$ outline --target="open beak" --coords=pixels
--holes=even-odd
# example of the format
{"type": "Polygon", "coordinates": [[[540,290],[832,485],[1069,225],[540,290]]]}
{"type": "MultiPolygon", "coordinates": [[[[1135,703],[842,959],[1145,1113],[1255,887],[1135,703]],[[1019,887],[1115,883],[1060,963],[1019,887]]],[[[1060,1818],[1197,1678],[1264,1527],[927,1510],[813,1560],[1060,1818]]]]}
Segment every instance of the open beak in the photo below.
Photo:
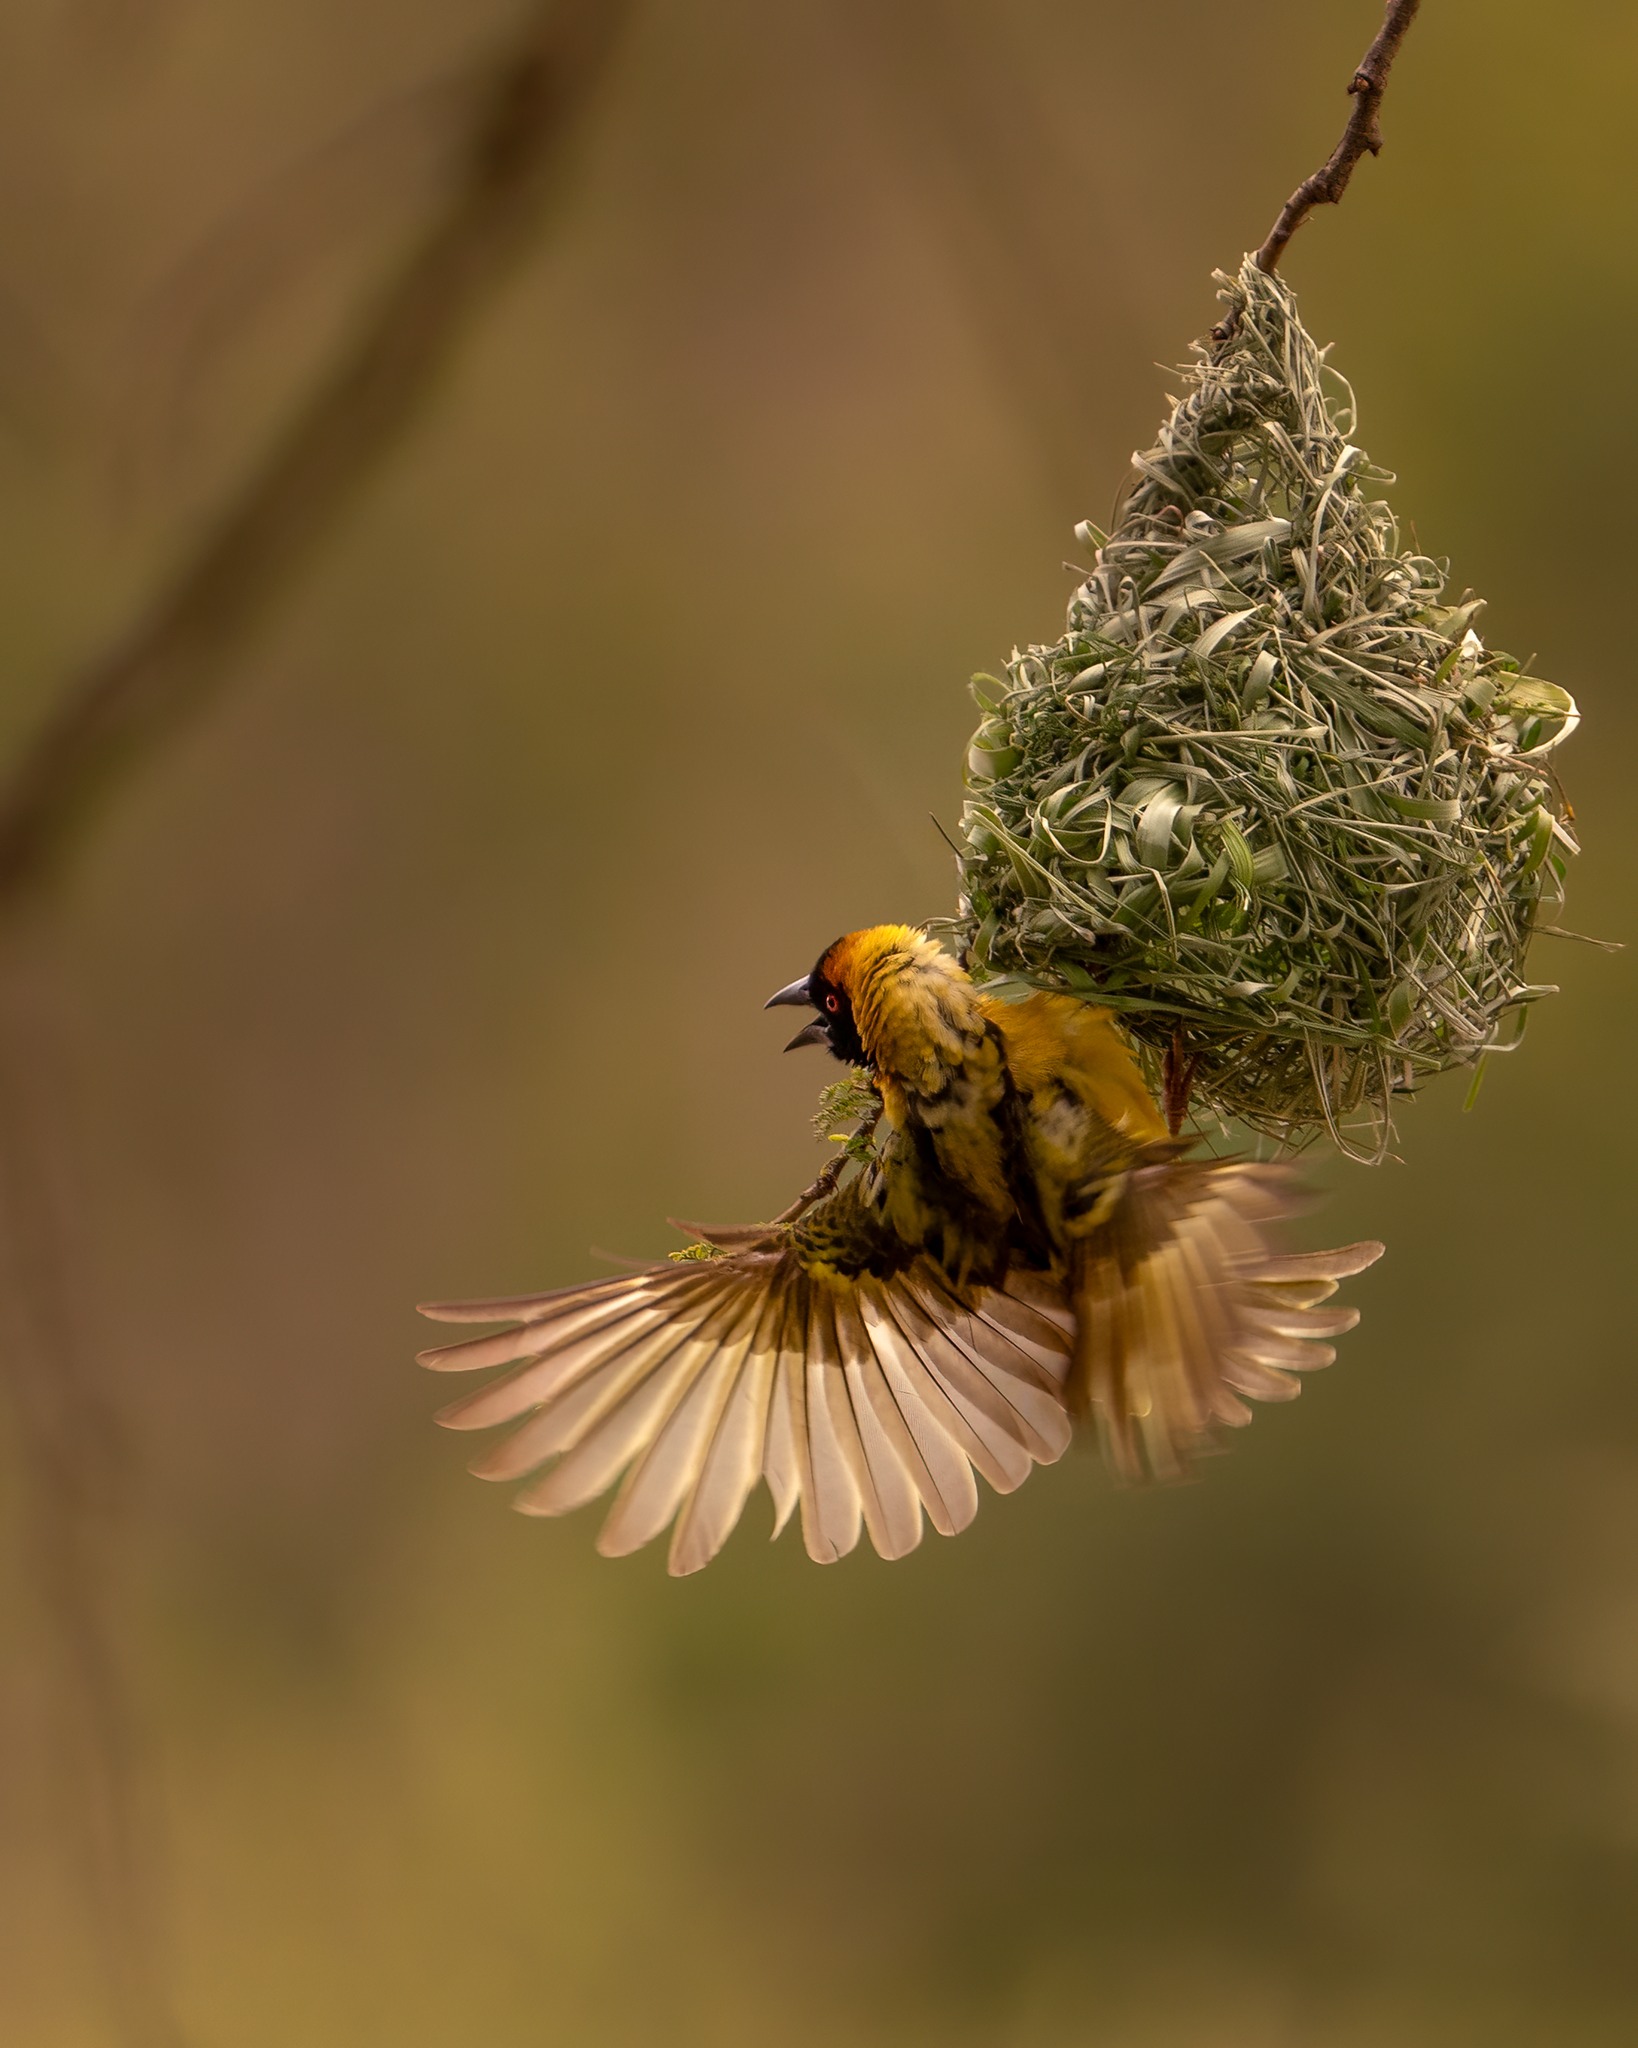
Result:
{"type": "MultiPolygon", "coordinates": [[[[808,1008],[812,1005],[811,976],[804,976],[776,992],[765,1004],[765,1008],[788,1006],[808,1008]]],[[[829,1043],[829,1035],[824,1019],[816,1017],[798,1032],[783,1050],[790,1051],[808,1045],[829,1043]]]]}

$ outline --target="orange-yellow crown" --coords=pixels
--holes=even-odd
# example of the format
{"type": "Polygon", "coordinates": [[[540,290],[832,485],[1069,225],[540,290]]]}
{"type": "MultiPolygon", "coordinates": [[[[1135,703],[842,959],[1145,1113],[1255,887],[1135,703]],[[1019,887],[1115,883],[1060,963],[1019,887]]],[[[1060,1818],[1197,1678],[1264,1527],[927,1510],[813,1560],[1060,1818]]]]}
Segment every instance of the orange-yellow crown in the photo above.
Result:
{"type": "Polygon", "coordinates": [[[941,958],[937,944],[915,927],[885,923],[846,934],[829,947],[818,964],[819,974],[856,1001],[867,985],[925,960],[941,958]]]}

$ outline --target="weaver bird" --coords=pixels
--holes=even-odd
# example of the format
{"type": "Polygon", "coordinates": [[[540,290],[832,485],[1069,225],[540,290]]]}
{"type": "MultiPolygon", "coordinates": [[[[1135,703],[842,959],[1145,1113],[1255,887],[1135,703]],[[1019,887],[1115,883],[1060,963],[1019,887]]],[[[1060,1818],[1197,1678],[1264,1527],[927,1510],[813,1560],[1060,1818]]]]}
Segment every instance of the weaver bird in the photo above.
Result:
{"type": "Polygon", "coordinates": [[[1300,1390],[1293,1373],[1331,1362],[1329,1339],[1354,1325],[1357,1310],[1318,1306],[1382,1253],[1376,1242],[1290,1256],[1270,1245],[1268,1227],[1299,1206],[1289,1167],[1189,1159],[1170,1133],[1110,1012],[1080,999],[1041,992],[1016,1003],[990,997],[922,931],[884,925],[845,936],[771,1002],[816,1012],[786,1050],[814,1043],[867,1072],[880,1108],[868,1155],[845,1177],[832,1170],[774,1224],[694,1232],[697,1256],[543,1294],[422,1308],[438,1321],[511,1321],[515,1328],[421,1354],[436,1370],[513,1367],[440,1414],[456,1430],[520,1424],[471,1467],[490,1480],[531,1478],[515,1504],[527,1514],[561,1515],[624,1479],[598,1540],[605,1555],[628,1554],[673,1524],[670,1571],[692,1573],[717,1554],[760,1477],[773,1495],[776,1535],[798,1505],[808,1555],[829,1562],[854,1548],[863,1525],[880,1555],[897,1559],[919,1543],[924,1515],[944,1535],[964,1528],[978,1508],[975,1471],[1002,1493],[1063,1453],[1078,1421],[1090,1422],[1122,1477],[1177,1475],[1226,1428],[1250,1421],[1246,1399],[1289,1400],[1300,1390]]]}

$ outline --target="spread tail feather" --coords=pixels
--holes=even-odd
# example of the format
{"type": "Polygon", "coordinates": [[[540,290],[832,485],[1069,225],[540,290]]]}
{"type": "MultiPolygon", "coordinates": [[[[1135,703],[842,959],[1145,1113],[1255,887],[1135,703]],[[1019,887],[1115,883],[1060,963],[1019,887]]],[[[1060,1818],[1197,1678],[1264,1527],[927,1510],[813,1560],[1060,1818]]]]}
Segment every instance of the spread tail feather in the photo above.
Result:
{"type": "Polygon", "coordinates": [[[1074,1248],[1069,1278],[1076,1339],[1066,1395],[1073,1411],[1094,1421],[1109,1464],[1124,1479],[1179,1477],[1225,1428],[1241,1427],[1252,1418],[1245,1398],[1283,1402],[1301,1392],[1295,1374],[1332,1363],[1331,1338],[1355,1326],[1358,1310],[1320,1308],[1339,1283],[1381,1257],[1383,1245],[1368,1241],[1330,1251],[1293,1255],[1272,1248],[1266,1229],[1304,1206],[1302,1188],[1289,1168],[1259,1164],[1164,1161],[1131,1170],[1099,1222],[1074,1248]]]}

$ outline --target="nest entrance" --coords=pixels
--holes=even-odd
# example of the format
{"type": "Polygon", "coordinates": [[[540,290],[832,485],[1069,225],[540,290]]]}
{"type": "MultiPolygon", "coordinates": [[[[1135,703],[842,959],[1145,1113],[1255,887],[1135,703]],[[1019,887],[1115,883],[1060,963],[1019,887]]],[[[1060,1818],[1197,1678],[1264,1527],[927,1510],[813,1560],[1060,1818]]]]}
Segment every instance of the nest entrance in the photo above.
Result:
{"type": "Polygon", "coordinates": [[[1444,605],[1444,566],[1406,548],[1378,489],[1391,481],[1353,442],[1353,398],[1301,324],[1290,289],[1247,259],[1236,278],[1220,277],[1229,318],[1197,355],[1156,446],[1141,455],[1117,531],[1077,530],[1097,551],[1059,641],[1014,655],[1005,679],[974,679],[983,719],[969,752],[959,937],[976,977],[1002,989],[1063,988],[1113,1006],[1156,1068],[1180,1032],[1198,1105],[1297,1143],[1325,1128],[1356,1152],[1385,1141],[1390,1094],[1514,1041],[1527,1003],[1547,990],[1525,978],[1525,952],[1542,900],[1557,897],[1573,842],[1547,754],[1576,724],[1573,700],[1477,637],[1478,600],[1444,605]]]}

